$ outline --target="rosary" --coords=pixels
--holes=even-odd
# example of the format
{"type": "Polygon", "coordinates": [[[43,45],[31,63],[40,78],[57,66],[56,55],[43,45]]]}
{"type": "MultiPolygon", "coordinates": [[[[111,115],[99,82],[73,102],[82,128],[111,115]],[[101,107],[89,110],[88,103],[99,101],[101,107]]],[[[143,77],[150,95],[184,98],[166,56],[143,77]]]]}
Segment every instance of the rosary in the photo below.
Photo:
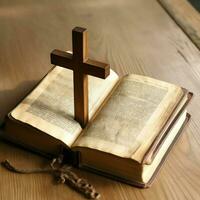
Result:
{"type": "Polygon", "coordinates": [[[54,175],[57,180],[58,183],[64,183],[68,185],[89,199],[98,199],[100,196],[100,194],[96,192],[95,188],[85,180],[79,177],[72,171],[72,167],[66,164],[62,164],[63,162],[63,155],[61,155],[57,158],[54,158],[50,164],[51,165],[46,168],[28,169],[19,169],[15,167],[7,160],[1,162],[1,165],[8,170],[17,173],[25,174],[38,173],[50,173],[54,175]]]}

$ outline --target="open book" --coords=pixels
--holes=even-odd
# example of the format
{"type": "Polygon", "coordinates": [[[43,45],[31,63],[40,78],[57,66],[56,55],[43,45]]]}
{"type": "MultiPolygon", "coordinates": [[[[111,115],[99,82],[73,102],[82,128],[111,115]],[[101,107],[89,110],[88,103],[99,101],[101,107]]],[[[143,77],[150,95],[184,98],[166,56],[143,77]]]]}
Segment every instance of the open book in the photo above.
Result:
{"type": "Polygon", "coordinates": [[[89,123],[83,130],[78,122],[74,120],[73,89],[72,72],[67,69],[55,66],[43,79],[35,89],[13,110],[9,114],[6,120],[4,137],[35,151],[48,155],[58,155],[61,150],[65,149],[66,155],[69,155],[69,160],[79,167],[91,170],[97,173],[118,179],[122,181],[142,187],[146,187],[150,184],[164,159],[167,153],[179,134],[189,117],[185,109],[192,95],[187,90],[172,84],[154,79],[149,77],[131,74],[120,78],[112,69],[109,76],[104,80],[89,76],[89,123]]]}

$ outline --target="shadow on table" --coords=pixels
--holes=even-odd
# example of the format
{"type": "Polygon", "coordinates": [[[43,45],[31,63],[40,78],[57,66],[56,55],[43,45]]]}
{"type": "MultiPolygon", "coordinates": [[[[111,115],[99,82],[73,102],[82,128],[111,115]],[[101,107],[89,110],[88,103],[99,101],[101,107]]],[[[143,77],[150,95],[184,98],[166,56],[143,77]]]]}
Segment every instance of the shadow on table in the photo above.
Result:
{"type": "Polygon", "coordinates": [[[197,11],[200,12],[200,1],[198,0],[188,0],[197,11]]]}
{"type": "Polygon", "coordinates": [[[7,90],[1,90],[0,93],[0,125],[2,124],[4,120],[6,115],[30,92],[34,87],[37,83],[39,81],[25,81],[21,83],[18,86],[13,89],[7,90]]]}

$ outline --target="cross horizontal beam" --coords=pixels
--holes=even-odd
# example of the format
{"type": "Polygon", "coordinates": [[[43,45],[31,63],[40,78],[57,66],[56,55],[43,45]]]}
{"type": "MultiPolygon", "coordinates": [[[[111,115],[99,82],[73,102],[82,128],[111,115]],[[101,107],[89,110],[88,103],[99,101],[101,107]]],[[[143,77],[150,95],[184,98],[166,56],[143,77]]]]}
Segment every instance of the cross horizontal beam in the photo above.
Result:
{"type": "MultiPolygon", "coordinates": [[[[105,79],[109,74],[110,72],[110,67],[108,64],[97,61],[91,59],[87,59],[85,62],[78,64],[82,66],[80,67],[79,68],[81,74],[81,72],[88,75],[96,76],[96,77],[105,79]]],[[[73,70],[76,66],[74,66],[75,64],[73,60],[73,54],[68,52],[66,52],[59,50],[56,49],[52,51],[51,56],[51,63],[53,64],[73,70]]]]}

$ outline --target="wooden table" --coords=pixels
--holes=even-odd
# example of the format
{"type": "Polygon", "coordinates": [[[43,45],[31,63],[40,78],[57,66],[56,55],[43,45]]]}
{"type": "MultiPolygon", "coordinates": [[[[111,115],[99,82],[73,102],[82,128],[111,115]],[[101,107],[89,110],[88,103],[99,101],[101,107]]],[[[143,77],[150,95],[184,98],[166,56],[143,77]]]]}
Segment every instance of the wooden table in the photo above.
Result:
{"type": "MultiPolygon", "coordinates": [[[[50,68],[49,54],[53,48],[64,49],[71,49],[71,29],[75,26],[87,27],[89,32],[89,54],[91,58],[109,62],[113,68],[121,75],[128,73],[134,73],[147,75],[181,85],[189,89],[195,93],[195,97],[189,107],[189,111],[192,115],[192,120],[182,136],[169,155],[161,171],[150,189],[140,189],[90,173],[82,171],[77,172],[82,176],[88,179],[102,195],[102,200],[106,200],[159,199],[165,200],[172,199],[200,199],[200,100],[200,52],[163,9],[156,0],[103,0],[99,1],[89,0],[59,0],[55,1],[37,0],[15,0],[11,1],[1,0],[0,5],[0,117],[2,121],[4,114],[14,107],[19,100],[25,96],[50,68]]],[[[22,175],[11,173],[0,167],[0,200],[26,200],[83,199],[80,195],[64,185],[54,185],[51,176],[46,174],[22,175]]],[[[1,141],[0,142],[0,160],[8,159],[16,163],[16,165],[29,167],[44,166],[46,159],[1,141]]]]}

